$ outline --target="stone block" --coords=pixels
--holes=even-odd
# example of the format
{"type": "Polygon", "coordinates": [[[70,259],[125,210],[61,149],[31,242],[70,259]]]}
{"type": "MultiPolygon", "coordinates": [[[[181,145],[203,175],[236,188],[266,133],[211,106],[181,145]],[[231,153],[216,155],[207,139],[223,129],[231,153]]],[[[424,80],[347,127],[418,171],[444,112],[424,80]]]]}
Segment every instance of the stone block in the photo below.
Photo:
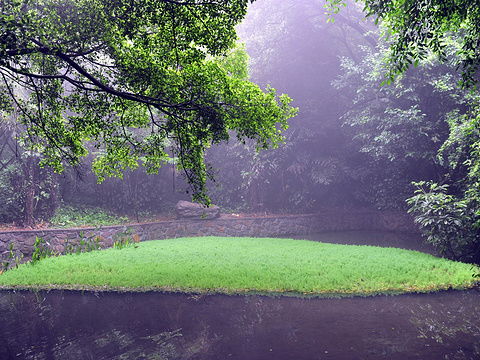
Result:
{"type": "Polygon", "coordinates": [[[220,209],[218,206],[214,205],[207,207],[197,203],[193,203],[186,201],[179,201],[176,205],[175,209],[178,219],[195,219],[204,220],[218,218],[220,215],[220,209]]]}

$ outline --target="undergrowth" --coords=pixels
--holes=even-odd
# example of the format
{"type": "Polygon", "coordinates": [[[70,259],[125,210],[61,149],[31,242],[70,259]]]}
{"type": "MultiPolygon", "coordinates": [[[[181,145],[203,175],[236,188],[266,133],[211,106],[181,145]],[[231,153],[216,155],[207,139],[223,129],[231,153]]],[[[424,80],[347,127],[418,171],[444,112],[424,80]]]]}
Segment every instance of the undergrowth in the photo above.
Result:
{"type": "Polygon", "coordinates": [[[50,220],[51,225],[54,227],[67,228],[71,227],[112,225],[124,223],[128,222],[130,218],[122,216],[117,216],[100,208],[92,207],[83,207],[63,206],[58,208],[54,216],[50,220]]]}

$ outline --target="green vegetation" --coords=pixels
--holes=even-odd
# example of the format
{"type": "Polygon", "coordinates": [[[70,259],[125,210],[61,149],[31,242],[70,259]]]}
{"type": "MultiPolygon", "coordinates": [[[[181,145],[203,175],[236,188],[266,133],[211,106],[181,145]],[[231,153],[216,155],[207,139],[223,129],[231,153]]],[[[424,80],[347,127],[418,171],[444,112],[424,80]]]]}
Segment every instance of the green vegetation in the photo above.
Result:
{"type": "Polygon", "coordinates": [[[205,193],[205,183],[210,173],[204,161],[204,152],[213,143],[228,140],[232,130],[241,141],[252,139],[259,148],[276,147],[282,140],[281,132],[288,127],[287,120],[297,112],[288,104],[292,101],[286,94],[278,96],[273,88],[262,89],[246,79],[247,71],[246,56],[239,56],[235,49],[236,39],[235,27],[245,16],[248,2],[243,0],[221,1],[216,0],[194,1],[167,1],[147,0],[139,1],[69,0],[61,1],[3,0],[0,18],[0,105],[1,117],[13,117],[26,126],[24,140],[26,147],[41,156],[41,163],[50,165],[57,171],[63,171],[65,161],[76,166],[89,152],[95,157],[92,167],[101,181],[109,176],[122,177],[125,169],[136,169],[142,164],[149,173],[155,173],[175,156],[192,188],[193,197],[205,203],[210,202],[205,193]],[[235,58],[232,62],[224,60],[229,54],[235,58]]]}
{"type": "Polygon", "coordinates": [[[447,193],[448,189],[448,185],[439,185],[435,183],[431,183],[419,182],[414,184],[418,187],[414,196],[407,200],[411,207],[409,211],[414,214],[415,221],[420,227],[426,239],[426,241],[435,246],[438,251],[443,255],[456,260],[480,264],[480,210],[475,200],[467,197],[463,199],[459,199],[455,196],[447,193]]]}
{"type": "Polygon", "coordinates": [[[71,227],[88,226],[115,225],[128,222],[128,217],[119,217],[107,212],[101,208],[91,207],[82,207],[64,206],[57,209],[54,216],[51,218],[50,223],[55,227],[63,227],[67,228],[71,227]]]}
{"type": "MultiPolygon", "coordinates": [[[[466,0],[453,1],[437,0],[364,0],[364,14],[375,18],[375,23],[383,30],[376,45],[363,51],[372,54],[360,56],[363,60],[358,61],[358,55],[350,55],[351,59],[342,61],[344,73],[337,85],[341,88],[355,88],[352,104],[353,110],[344,115],[346,124],[368,131],[356,132],[354,136],[362,143],[363,151],[378,157],[388,157],[397,171],[402,168],[396,164],[404,161],[410,169],[423,169],[428,171],[428,176],[418,173],[425,181],[414,182],[415,192],[408,200],[409,208],[427,241],[435,246],[440,253],[454,259],[480,263],[480,102],[478,89],[480,69],[480,9],[478,2],[466,0]],[[382,78],[384,84],[390,84],[396,79],[394,86],[377,87],[382,78]],[[427,162],[426,166],[414,165],[420,161],[427,162]],[[404,154],[401,158],[394,154],[399,150],[404,154]]],[[[346,4],[345,0],[327,0],[327,8],[331,15],[339,13],[346,4]]],[[[398,187],[400,176],[392,172],[395,179],[388,187],[398,187]]],[[[383,182],[388,183],[388,177],[383,176],[383,182]]]]}
{"type": "Polygon", "coordinates": [[[42,238],[37,236],[35,239],[34,245],[33,246],[34,250],[32,254],[31,264],[35,264],[37,263],[41,260],[52,256],[56,253],[50,248],[48,243],[42,238]]]}
{"type": "Polygon", "coordinates": [[[289,239],[198,237],[151,241],[131,245],[122,249],[111,249],[47,258],[34,265],[25,264],[6,272],[0,276],[0,285],[4,288],[58,288],[142,291],[157,290],[192,292],[296,294],[326,296],[372,295],[382,293],[425,292],[451,288],[461,289],[474,286],[477,269],[471,265],[434,257],[420,252],[391,248],[331,244],[289,239]]]}
{"type": "Polygon", "coordinates": [[[407,203],[426,240],[437,248],[439,253],[452,259],[480,264],[480,186],[480,92],[456,87],[461,78],[453,64],[458,60],[459,38],[453,37],[446,42],[444,50],[451,62],[444,65],[432,55],[417,62],[421,69],[413,69],[400,76],[393,85],[378,86],[384,75],[382,69],[389,54],[388,43],[379,41],[375,48],[361,47],[356,58],[342,58],[342,73],[333,84],[340,90],[351,105],[342,118],[360,152],[369,156],[368,168],[373,170],[371,176],[365,178],[375,184],[375,191],[370,192],[376,205],[384,207],[393,204],[401,208],[407,203]]]}
{"type": "Polygon", "coordinates": [[[87,237],[80,231],[80,240],[77,242],[69,242],[67,239],[64,246],[64,254],[71,254],[75,253],[77,254],[85,252],[89,252],[91,251],[100,249],[101,247],[100,240],[102,239],[98,236],[92,237],[87,237]]]}
{"type": "MultiPolygon", "coordinates": [[[[406,72],[412,64],[417,67],[419,62],[427,58],[432,52],[446,63],[452,61],[447,56],[447,44],[450,36],[455,35],[459,36],[458,56],[454,63],[462,74],[462,85],[473,86],[479,83],[477,75],[480,63],[480,50],[478,43],[480,36],[480,9],[478,2],[469,0],[427,0],[423,1],[411,0],[363,0],[365,15],[373,18],[376,24],[381,23],[386,25],[388,29],[384,35],[389,41],[390,54],[387,59],[388,69],[388,83],[394,80],[396,75],[406,72]]],[[[326,0],[326,7],[330,14],[336,14],[348,3],[344,0],[326,0]]]]}
{"type": "MultiPolygon", "coordinates": [[[[377,0],[353,1],[339,0],[326,0],[328,16],[318,1],[270,0],[135,1],[131,0],[1,0],[0,30],[0,222],[25,227],[49,221],[60,204],[98,206],[140,220],[142,212],[168,213],[182,197],[177,189],[188,189],[197,201],[208,203],[206,179],[222,179],[209,192],[216,204],[243,212],[311,212],[333,208],[357,208],[404,209],[408,206],[427,241],[448,258],[480,264],[480,45],[480,5],[471,0],[377,0]],[[301,110],[301,121],[287,122],[296,113],[288,96],[277,96],[284,91],[292,95],[301,110]],[[63,170],[65,163],[83,165],[60,176],[53,172],[63,170]],[[246,45],[237,45],[236,28],[246,45]],[[108,179],[101,185],[95,182],[114,175],[123,179],[108,179]],[[258,153],[258,149],[275,148],[282,143],[282,148],[258,153]],[[238,141],[225,142],[235,133],[238,141]],[[184,172],[185,182],[178,177],[184,172]]],[[[120,221],[101,213],[73,214],[75,210],[60,210],[51,222],[58,226],[107,225],[120,221]]],[[[20,260],[11,248],[2,260],[7,268],[20,260]]],[[[91,248],[83,242],[77,251],[91,248]]]]}
{"type": "Polygon", "coordinates": [[[15,249],[15,245],[11,242],[8,247],[8,250],[6,255],[3,260],[0,264],[0,272],[2,272],[7,270],[13,267],[17,267],[21,264],[24,257],[23,253],[20,252],[15,249]]]}

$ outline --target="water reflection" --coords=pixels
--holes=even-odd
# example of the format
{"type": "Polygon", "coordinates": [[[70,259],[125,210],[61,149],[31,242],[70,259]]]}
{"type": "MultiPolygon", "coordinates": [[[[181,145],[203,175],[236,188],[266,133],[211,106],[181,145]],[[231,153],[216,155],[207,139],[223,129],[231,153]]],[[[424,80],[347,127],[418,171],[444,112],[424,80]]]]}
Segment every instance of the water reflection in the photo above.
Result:
{"type": "Polygon", "coordinates": [[[480,291],[472,290],[463,292],[446,292],[428,295],[381,296],[368,298],[323,299],[274,298],[258,296],[192,296],[154,293],[134,294],[101,293],[95,294],[63,291],[0,293],[0,359],[252,359],[402,359],[480,359],[480,291]]]}

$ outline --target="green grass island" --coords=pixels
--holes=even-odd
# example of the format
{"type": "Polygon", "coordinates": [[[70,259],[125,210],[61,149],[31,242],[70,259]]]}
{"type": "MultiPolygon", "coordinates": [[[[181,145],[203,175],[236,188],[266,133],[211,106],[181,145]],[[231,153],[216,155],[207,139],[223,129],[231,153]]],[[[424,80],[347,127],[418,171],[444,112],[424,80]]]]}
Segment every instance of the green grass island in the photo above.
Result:
{"type": "Polygon", "coordinates": [[[418,292],[430,292],[447,289],[467,289],[475,286],[478,280],[479,268],[470,264],[461,263],[410,250],[371,246],[331,244],[304,240],[269,238],[258,238],[194,237],[149,241],[133,244],[121,249],[112,248],[77,254],[64,255],[43,259],[35,264],[25,263],[0,275],[0,289],[57,289],[123,291],[161,291],[190,293],[257,294],[329,297],[344,296],[361,296],[418,292]]]}

